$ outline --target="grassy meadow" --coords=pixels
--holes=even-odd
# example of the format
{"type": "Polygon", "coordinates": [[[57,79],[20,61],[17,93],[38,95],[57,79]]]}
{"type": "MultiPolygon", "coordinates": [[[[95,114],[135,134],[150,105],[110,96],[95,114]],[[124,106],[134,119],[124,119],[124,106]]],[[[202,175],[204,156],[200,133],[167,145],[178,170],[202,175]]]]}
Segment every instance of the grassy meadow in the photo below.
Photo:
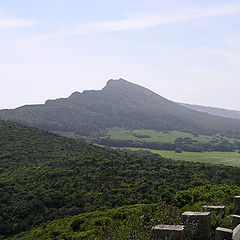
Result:
{"type": "MultiPolygon", "coordinates": [[[[214,136],[200,135],[194,135],[190,133],[178,131],[161,131],[163,132],[152,130],[129,130],[121,128],[113,128],[108,130],[107,135],[110,139],[115,140],[129,140],[138,142],[169,143],[174,143],[177,138],[190,138],[201,143],[207,143],[215,139],[227,139],[231,144],[235,140],[239,141],[239,139],[228,138],[218,135],[214,136]]],[[[190,152],[184,151],[180,154],[173,152],[175,151],[159,150],[155,150],[147,148],[135,148],[125,147],[125,149],[136,150],[147,150],[160,155],[165,158],[182,161],[188,161],[206,163],[218,164],[222,164],[227,166],[231,166],[240,167],[240,155],[238,151],[232,152],[210,151],[212,152],[190,152]]],[[[70,132],[66,133],[58,132],[62,135],[69,137],[75,138],[79,138],[79,137],[70,132]]]]}
{"type": "Polygon", "coordinates": [[[146,149],[133,148],[129,148],[129,149],[134,150],[147,150],[160,155],[165,158],[182,161],[188,161],[206,163],[217,164],[221,164],[229,166],[240,167],[240,154],[237,152],[188,152],[176,153],[173,151],[158,150],[146,149]]]}
{"type": "Polygon", "coordinates": [[[152,130],[130,130],[119,128],[112,128],[114,129],[109,129],[107,136],[108,136],[113,140],[125,140],[138,141],[151,142],[170,143],[174,143],[176,139],[180,137],[183,138],[187,138],[187,137],[191,138],[191,139],[202,143],[206,143],[216,138],[228,139],[231,142],[238,139],[229,138],[220,136],[194,135],[190,133],[178,131],[161,131],[163,132],[152,130]]]}

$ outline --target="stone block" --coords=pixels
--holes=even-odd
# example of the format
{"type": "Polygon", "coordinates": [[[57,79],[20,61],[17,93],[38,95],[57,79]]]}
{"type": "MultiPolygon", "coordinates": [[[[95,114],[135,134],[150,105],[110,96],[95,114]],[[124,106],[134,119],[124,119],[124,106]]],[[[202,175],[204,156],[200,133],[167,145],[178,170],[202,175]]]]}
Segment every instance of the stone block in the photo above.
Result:
{"type": "Polygon", "coordinates": [[[211,239],[211,226],[210,219],[211,213],[209,212],[184,212],[181,217],[181,224],[185,225],[185,231],[186,235],[190,236],[195,240],[206,240],[211,239]]]}
{"type": "Polygon", "coordinates": [[[184,240],[184,226],[182,225],[158,225],[154,227],[153,227],[151,231],[151,240],[184,240]]]}
{"type": "Polygon", "coordinates": [[[235,196],[234,199],[234,214],[239,215],[240,215],[240,196],[235,196]]]}
{"type": "Polygon", "coordinates": [[[232,240],[240,240],[240,225],[238,225],[233,231],[233,233],[232,240]]]}
{"type": "Polygon", "coordinates": [[[216,230],[215,239],[216,240],[232,240],[232,237],[233,231],[230,229],[218,227],[216,230]]]}
{"type": "Polygon", "coordinates": [[[231,215],[232,217],[232,229],[235,229],[240,223],[240,216],[238,215],[231,215]]]}
{"type": "Polygon", "coordinates": [[[210,206],[207,205],[203,206],[204,211],[211,212],[215,212],[217,214],[221,214],[223,218],[224,216],[225,218],[225,206],[210,206]]]}

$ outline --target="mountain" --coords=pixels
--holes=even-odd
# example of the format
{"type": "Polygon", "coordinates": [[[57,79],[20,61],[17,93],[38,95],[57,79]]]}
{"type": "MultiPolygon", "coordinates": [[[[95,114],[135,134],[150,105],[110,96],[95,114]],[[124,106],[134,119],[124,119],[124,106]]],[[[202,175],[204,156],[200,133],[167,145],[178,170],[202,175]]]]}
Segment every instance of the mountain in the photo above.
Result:
{"type": "Polygon", "coordinates": [[[189,109],[164,98],[153,92],[145,88],[122,79],[117,80],[109,80],[107,84],[102,90],[96,91],[83,91],[82,93],[76,92],[69,97],[55,100],[48,100],[45,104],[24,106],[13,110],[4,110],[0,111],[0,119],[13,121],[36,127],[42,129],[53,131],[58,131],[73,132],[78,135],[86,135],[97,134],[107,128],[120,127],[130,129],[176,130],[205,133],[228,132],[237,132],[240,136],[240,120],[220,117],[189,109]]]}
{"type": "Polygon", "coordinates": [[[96,146],[37,129],[10,122],[0,121],[0,240],[4,236],[10,236],[49,221],[105,207],[112,208],[118,206],[142,203],[152,203],[164,200],[170,201],[176,191],[207,184],[240,184],[240,169],[236,168],[188,162],[177,162],[165,159],[158,155],[140,156],[96,146]]]}
{"type": "Polygon", "coordinates": [[[181,105],[190,109],[198,111],[207,113],[218,116],[230,118],[240,119],[240,111],[226,109],[222,108],[210,107],[198,105],[195,105],[183,103],[178,103],[181,105]]]}

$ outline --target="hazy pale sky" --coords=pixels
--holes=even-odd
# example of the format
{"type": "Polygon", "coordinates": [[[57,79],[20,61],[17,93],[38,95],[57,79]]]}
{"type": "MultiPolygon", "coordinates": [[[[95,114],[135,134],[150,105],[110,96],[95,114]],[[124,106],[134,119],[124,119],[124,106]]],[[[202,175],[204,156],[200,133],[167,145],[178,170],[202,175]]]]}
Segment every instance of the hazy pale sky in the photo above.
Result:
{"type": "Polygon", "coordinates": [[[25,104],[42,103],[46,100],[69,96],[73,91],[82,91],[86,89],[99,89],[103,88],[108,79],[123,78],[146,87],[165,97],[175,101],[236,109],[240,110],[239,100],[240,78],[240,1],[223,0],[94,0],[0,0],[0,109],[7,108],[13,108],[25,104]]]}

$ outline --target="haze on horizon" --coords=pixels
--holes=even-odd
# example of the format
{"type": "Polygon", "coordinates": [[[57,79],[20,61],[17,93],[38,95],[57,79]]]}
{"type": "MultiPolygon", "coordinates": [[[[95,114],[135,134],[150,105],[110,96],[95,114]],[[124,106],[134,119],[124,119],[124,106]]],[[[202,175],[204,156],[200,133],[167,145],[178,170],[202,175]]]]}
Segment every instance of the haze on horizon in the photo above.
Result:
{"type": "Polygon", "coordinates": [[[174,101],[240,110],[239,101],[240,77],[240,2],[231,0],[209,1],[185,0],[181,1],[173,0],[168,1],[158,0],[127,0],[115,1],[105,0],[101,1],[93,0],[20,0],[0,0],[0,105],[0,109],[17,107],[21,105],[43,103],[48,99],[67,97],[73,92],[94,89],[102,89],[108,80],[122,78],[148,88],[164,97],[174,101]]]}

